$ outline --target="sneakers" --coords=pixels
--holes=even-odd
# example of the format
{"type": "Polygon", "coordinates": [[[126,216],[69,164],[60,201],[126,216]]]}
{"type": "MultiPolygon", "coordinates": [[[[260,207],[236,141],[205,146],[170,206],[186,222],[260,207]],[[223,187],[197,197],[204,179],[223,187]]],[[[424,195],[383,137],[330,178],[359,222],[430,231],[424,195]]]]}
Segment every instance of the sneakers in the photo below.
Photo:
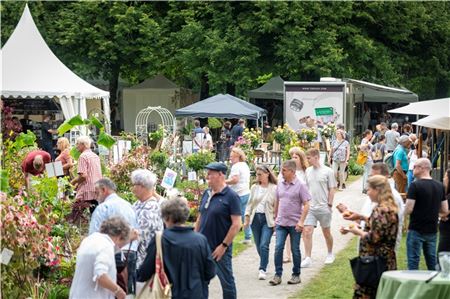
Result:
{"type": "Polygon", "coordinates": [[[282,280],[280,276],[276,275],[269,281],[269,284],[273,286],[281,284],[282,280]]]}
{"type": "Polygon", "coordinates": [[[263,270],[259,270],[259,272],[258,279],[261,280],[265,280],[267,275],[265,271],[263,270]]]}
{"type": "Polygon", "coordinates": [[[328,254],[326,258],[324,263],[327,264],[331,264],[335,261],[335,257],[334,254],[330,253],[332,254],[328,254]]]}
{"type": "Polygon", "coordinates": [[[286,283],[289,284],[297,284],[301,283],[301,280],[299,275],[292,275],[290,280],[286,283]]]}
{"type": "Polygon", "coordinates": [[[241,244],[250,245],[252,243],[251,239],[245,239],[241,241],[241,244]]]}
{"type": "Polygon", "coordinates": [[[301,267],[303,268],[307,268],[312,266],[312,261],[311,257],[306,257],[301,263],[301,267]]]}

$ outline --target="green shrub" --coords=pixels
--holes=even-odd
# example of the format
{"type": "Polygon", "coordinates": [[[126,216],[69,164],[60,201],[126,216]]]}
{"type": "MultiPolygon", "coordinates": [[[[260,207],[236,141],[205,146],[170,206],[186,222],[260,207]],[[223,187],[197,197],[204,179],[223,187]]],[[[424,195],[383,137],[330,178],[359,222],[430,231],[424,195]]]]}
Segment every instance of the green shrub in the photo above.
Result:
{"type": "Polygon", "coordinates": [[[192,171],[198,172],[204,169],[206,165],[210,163],[215,161],[215,156],[213,153],[209,152],[197,152],[187,157],[185,161],[188,168],[194,170],[192,171]]]}

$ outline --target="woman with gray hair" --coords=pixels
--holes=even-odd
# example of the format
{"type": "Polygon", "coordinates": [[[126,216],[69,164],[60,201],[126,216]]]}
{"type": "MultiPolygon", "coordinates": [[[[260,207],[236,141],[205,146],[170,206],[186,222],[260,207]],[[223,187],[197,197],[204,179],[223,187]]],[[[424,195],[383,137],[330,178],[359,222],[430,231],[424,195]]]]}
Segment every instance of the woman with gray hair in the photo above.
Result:
{"type": "MultiPolygon", "coordinates": [[[[187,221],[189,214],[189,209],[187,205],[187,200],[180,196],[165,201],[161,206],[161,211],[164,222],[167,226],[162,235],[162,241],[164,269],[172,285],[172,298],[208,298],[208,286],[209,282],[215,275],[215,264],[212,258],[210,249],[206,237],[199,233],[193,231],[192,227],[186,226],[185,222],[187,221]]],[[[153,238],[147,249],[147,255],[144,262],[138,271],[138,281],[147,281],[155,272],[156,241],[153,238]]]]}
{"type": "Polygon", "coordinates": [[[146,254],[146,250],[151,240],[154,239],[155,231],[163,231],[163,222],[161,216],[159,197],[156,193],[155,188],[157,181],[156,175],[147,169],[137,169],[131,173],[132,188],[132,192],[138,199],[133,205],[140,233],[140,240],[137,252],[137,268],[141,265],[144,260],[146,254]]]}
{"type": "Polygon", "coordinates": [[[121,299],[125,298],[126,294],[116,282],[115,247],[121,248],[129,241],[130,235],[130,228],[126,220],[121,217],[112,217],[102,223],[100,232],[96,232],[88,236],[82,241],[77,253],[75,274],[71,286],[69,299],[83,299],[87,298],[94,299],[114,299],[115,297],[121,299]]]}

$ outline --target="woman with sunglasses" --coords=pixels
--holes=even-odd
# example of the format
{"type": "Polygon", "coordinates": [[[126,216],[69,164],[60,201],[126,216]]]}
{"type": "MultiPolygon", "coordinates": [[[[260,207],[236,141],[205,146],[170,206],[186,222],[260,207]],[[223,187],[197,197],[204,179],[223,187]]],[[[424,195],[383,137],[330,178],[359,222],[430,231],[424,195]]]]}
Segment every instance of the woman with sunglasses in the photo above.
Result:
{"type": "Polygon", "coordinates": [[[273,233],[274,223],[274,208],[276,196],[277,179],[268,167],[263,165],[261,165],[256,167],[256,174],[257,182],[251,187],[250,198],[245,213],[245,218],[244,227],[246,228],[251,227],[254,238],[254,240],[260,260],[259,272],[258,279],[262,280],[266,279],[266,273],[268,262],[270,241],[273,233]]]}

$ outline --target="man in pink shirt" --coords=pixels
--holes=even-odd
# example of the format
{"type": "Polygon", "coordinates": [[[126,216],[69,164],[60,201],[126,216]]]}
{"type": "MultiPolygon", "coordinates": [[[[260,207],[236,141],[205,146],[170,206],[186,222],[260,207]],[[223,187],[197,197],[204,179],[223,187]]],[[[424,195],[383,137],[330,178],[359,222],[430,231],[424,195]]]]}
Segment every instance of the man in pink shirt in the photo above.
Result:
{"type": "Polygon", "coordinates": [[[78,176],[74,178],[71,182],[76,188],[76,201],[81,202],[88,203],[91,215],[98,204],[96,197],[95,183],[102,178],[100,159],[90,148],[91,144],[90,138],[86,136],[80,136],[76,142],[76,148],[81,154],[78,160],[78,166],[77,170],[78,176]]]}
{"type": "Polygon", "coordinates": [[[294,160],[288,160],[283,163],[281,171],[283,178],[278,184],[277,189],[277,198],[275,202],[275,215],[276,235],[275,258],[275,268],[276,272],[274,278],[268,282],[272,285],[277,285],[281,283],[283,267],[283,252],[287,236],[289,235],[291,240],[291,246],[293,261],[293,272],[288,284],[297,284],[301,282],[300,277],[300,264],[301,260],[300,245],[300,240],[304,225],[304,221],[308,213],[311,196],[305,183],[302,183],[296,176],[296,164],[294,160]]]}

